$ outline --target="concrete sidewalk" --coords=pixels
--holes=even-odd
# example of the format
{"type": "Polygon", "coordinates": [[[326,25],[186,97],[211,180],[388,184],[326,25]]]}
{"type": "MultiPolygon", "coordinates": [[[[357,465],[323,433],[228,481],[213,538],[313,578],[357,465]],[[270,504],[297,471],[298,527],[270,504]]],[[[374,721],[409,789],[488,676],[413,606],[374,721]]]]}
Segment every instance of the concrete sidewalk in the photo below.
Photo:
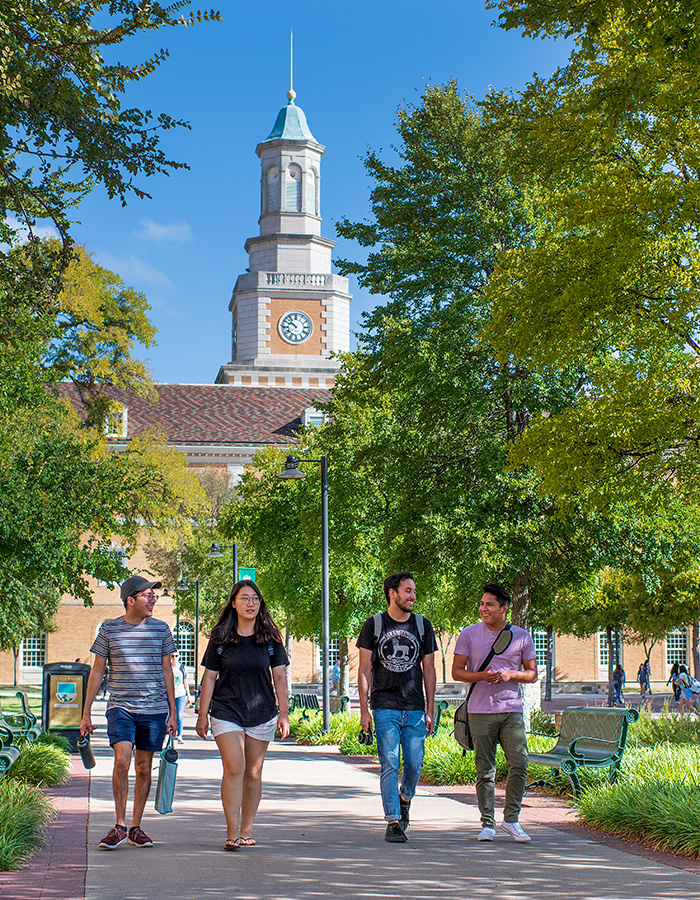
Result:
{"type": "Polygon", "coordinates": [[[475,807],[420,790],[413,804],[408,844],[392,845],[385,843],[377,775],[347,762],[328,749],[273,743],[265,765],[263,797],[254,832],[258,845],[232,853],[223,851],[225,830],[219,795],[220,763],[214,742],[196,739],[190,726],[181,752],[174,813],[163,817],[154,812],[152,794],[142,826],[157,844],[151,849],[139,849],[125,845],[111,852],[97,850],[97,843],[115,823],[111,791],[111,756],[103,736],[94,741],[98,762],[91,779],[86,900],[196,900],[234,897],[242,900],[315,900],[325,897],[341,900],[438,897],[446,900],[491,897],[507,900],[551,900],[562,897],[583,900],[690,900],[700,893],[698,876],[599,844],[584,837],[542,825],[526,825],[533,839],[530,844],[516,844],[501,832],[494,843],[475,843],[479,815],[475,807]]]}

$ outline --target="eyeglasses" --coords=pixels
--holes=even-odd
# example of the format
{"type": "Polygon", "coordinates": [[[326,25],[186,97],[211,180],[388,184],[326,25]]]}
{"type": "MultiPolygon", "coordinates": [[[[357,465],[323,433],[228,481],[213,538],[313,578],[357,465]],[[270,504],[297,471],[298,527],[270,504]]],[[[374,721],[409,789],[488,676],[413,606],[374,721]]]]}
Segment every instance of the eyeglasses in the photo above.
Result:
{"type": "Polygon", "coordinates": [[[237,596],[234,602],[237,603],[259,605],[261,600],[256,596],[237,596]]]}

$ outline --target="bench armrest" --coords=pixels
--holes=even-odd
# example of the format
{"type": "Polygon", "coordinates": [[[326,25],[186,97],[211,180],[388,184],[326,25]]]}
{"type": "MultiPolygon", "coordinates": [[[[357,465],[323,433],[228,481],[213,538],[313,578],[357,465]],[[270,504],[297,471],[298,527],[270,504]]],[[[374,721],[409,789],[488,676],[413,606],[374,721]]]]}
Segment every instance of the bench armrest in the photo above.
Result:
{"type": "MultiPolygon", "coordinates": [[[[594,737],[586,736],[579,736],[570,743],[568,749],[572,757],[577,757],[584,758],[586,755],[576,750],[576,746],[578,742],[583,740],[594,741],[601,744],[608,744],[616,750],[620,749],[619,741],[612,741],[594,737]]],[[[614,750],[610,755],[614,756],[614,750]]]]}

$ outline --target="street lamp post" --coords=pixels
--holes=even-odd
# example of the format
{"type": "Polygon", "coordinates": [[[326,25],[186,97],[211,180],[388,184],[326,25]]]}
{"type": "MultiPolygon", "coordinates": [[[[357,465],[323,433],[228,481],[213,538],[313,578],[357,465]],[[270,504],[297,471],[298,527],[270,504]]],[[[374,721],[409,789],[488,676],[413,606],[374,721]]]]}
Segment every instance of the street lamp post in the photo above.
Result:
{"type": "Polygon", "coordinates": [[[328,731],[330,722],[329,643],[329,546],[328,523],[328,458],[324,455],[320,459],[298,460],[292,455],[288,455],[286,461],[285,470],[276,477],[284,479],[300,479],[305,478],[306,474],[297,468],[298,462],[306,462],[321,463],[321,496],[322,500],[321,513],[322,545],[322,688],[323,710],[323,730],[328,731]]]}
{"type": "Polygon", "coordinates": [[[231,545],[220,545],[213,541],[210,552],[206,554],[206,558],[223,558],[222,550],[232,549],[232,563],[233,585],[238,581],[238,552],[237,543],[235,542],[231,545]]]}
{"type": "MultiPolygon", "coordinates": [[[[199,613],[200,591],[200,582],[198,578],[193,582],[188,582],[182,577],[176,589],[178,591],[187,591],[194,583],[195,587],[195,624],[194,647],[194,671],[195,697],[197,697],[198,681],[198,663],[199,631],[199,613]]],[[[179,623],[179,615],[178,617],[178,625],[179,623]]]]}

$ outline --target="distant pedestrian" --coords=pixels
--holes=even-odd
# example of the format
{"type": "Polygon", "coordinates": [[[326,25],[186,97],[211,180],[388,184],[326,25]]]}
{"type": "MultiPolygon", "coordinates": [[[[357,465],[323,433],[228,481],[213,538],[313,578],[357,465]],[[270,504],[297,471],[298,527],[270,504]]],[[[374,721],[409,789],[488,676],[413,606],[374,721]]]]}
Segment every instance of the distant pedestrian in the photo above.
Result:
{"type": "Polygon", "coordinates": [[[331,678],[331,691],[335,696],[339,696],[340,690],[340,667],[338,662],[336,661],[332,667],[331,678]]]}
{"type": "Polygon", "coordinates": [[[520,825],[518,820],[526,784],[528,749],[524,726],[520,685],[524,683],[534,683],[537,679],[536,655],[532,636],[524,629],[506,623],[511,600],[509,592],[500,584],[485,584],[479,608],[482,621],[465,628],[457,639],[452,670],[453,679],[475,685],[469,700],[468,715],[477,775],[476,790],[482,825],[477,841],[493,841],[495,836],[495,778],[497,745],[501,744],[508,767],[502,828],[515,842],[529,842],[530,838],[520,825]],[[513,635],[506,647],[496,654],[495,640],[507,629],[513,635]],[[481,668],[494,650],[493,663],[481,668]]]}
{"type": "Polygon", "coordinates": [[[680,665],[677,680],[678,685],[680,689],[681,698],[679,704],[679,713],[683,714],[684,712],[693,713],[694,709],[692,701],[692,694],[690,678],[685,665],[680,665]]]}
{"type": "Polygon", "coordinates": [[[614,704],[622,703],[622,690],[626,680],[625,672],[621,665],[617,664],[613,672],[613,684],[615,692],[614,704]]]}
{"type": "Polygon", "coordinates": [[[171,660],[174,682],[174,691],[176,708],[177,726],[177,739],[178,743],[184,743],[184,708],[192,705],[189,687],[187,670],[184,664],[180,662],[179,655],[177,651],[171,655],[171,660]]]}
{"type": "Polygon", "coordinates": [[[647,664],[643,661],[639,667],[637,675],[637,680],[640,686],[640,693],[642,700],[648,699],[651,695],[649,688],[649,678],[647,664]]]}
{"type": "Polygon", "coordinates": [[[432,732],[436,676],[434,660],[437,644],[431,622],[413,611],[416,600],[416,585],[410,572],[400,572],[388,576],[384,582],[384,594],[389,609],[369,618],[363,624],[357,643],[359,650],[358,688],[361,711],[361,729],[366,734],[371,734],[373,719],[380,765],[380,789],[386,826],[385,841],[393,843],[406,843],[410,806],[421,774],[426,736],[432,732]]]}
{"type": "Polygon", "coordinates": [[[259,588],[248,578],[235,584],[213,630],[202,662],[205,668],[201,684],[201,695],[196,731],[205,740],[210,726],[220,753],[223,765],[221,795],[227,828],[224,850],[237,851],[241,847],[253,845],[252,828],[261,797],[263,764],[268,746],[277,731],[283,739],[289,735],[288,696],[286,669],[288,662],[279,630],[272,620],[259,588]]]}
{"type": "Polygon", "coordinates": [[[681,694],[681,689],[678,683],[678,677],[680,673],[680,667],[678,661],[674,662],[670,671],[669,677],[666,683],[667,685],[671,684],[674,696],[674,699],[677,704],[680,704],[681,694]]]}
{"type": "Polygon", "coordinates": [[[133,847],[153,847],[153,842],[140,827],[150,788],[154,753],[161,750],[166,733],[175,734],[177,728],[172,668],[169,657],[177,648],[167,623],[152,618],[157,597],[154,591],[162,586],[160,581],[151,582],[140,576],[131,576],[121,586],[121,598],[125,608],[124,616],[103,623],[91,649],[95,657],[86,688],[86,700],[80,727],[81,735],[94,733],[90,712],[108,663],[110,668],[107,709],[107,734],[114,752],[113,789],[117,823],[99,844],[100,849],[113,850],[128,841],[133,847]],[[132,753],[134,757],[135,777],[132,825],[127,833],[126,810],[132,753]]]}

